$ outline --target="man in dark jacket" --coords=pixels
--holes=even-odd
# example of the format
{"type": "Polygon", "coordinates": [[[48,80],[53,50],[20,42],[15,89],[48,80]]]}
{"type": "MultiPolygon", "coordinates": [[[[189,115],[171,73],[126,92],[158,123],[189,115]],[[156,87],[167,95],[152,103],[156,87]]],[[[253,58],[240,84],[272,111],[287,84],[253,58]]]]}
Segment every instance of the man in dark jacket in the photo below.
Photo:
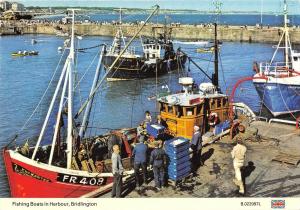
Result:
{"type": "Polygon", "coordinates": [[[192,164],[192,171],[194,176],[198,175],[197,174],[197,171],[199,164],[202,165],[203,165],[201,158],[202,146],[202,136],[200,131],[200,127],[198,126],[194,126],[194,133],[192,138],[191,147],[192,151],[193,149],[192,164]]]}
{"type": "Polygon", "coordinates": [[[153,167],[153,170],[155,182],[155,186],[157,190],[161,190],[161,186],[162,188],[164,186],[165,170],[165,158],[166,154],[164,150],[162,149],[161,142],[155,142],[155,148],[151,153],[150,159],[150,163],[153,167]]]}
{"type": "Polygon", "coordinates": [[[114,145],[113,147],[113,151],[111,159],[112,163],[112,171],[114,178],[113,184],[111,197],[115,197],[119,198],[121,197],[122,183],[122,175],[124,171],[124,170],[121,159],[120,154],[119,146],[118,145],[114,145]]]}
{"type": "Polygon", "coordinates": [[[135,147],[133,150],[132,156],[134,159],[134,169],[136,181],[136,186],[137,186],[139,190],[141,185],[142,184],[147,182],[147,159],[146,159],[148,147],[146,144],[144,144],[145,137],[143,135],[139,138],[138,142],[139,141],[135,146],[135,147]],[[140,182],[139,173],[140,168],[142,168],[143,176],[143,181],[142,183],[140,182]]]}

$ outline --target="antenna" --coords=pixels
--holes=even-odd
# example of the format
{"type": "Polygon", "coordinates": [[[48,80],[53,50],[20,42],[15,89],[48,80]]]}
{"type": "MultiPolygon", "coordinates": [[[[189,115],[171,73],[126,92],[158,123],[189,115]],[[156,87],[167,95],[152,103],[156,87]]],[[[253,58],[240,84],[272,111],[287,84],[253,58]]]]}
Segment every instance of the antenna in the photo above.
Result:
{"type": "Polygon", "coordinates": [[[114,9],[114,11],[118,11],[119,13],[119,23],[121,26],[122,22],[122,19],[123,11],[128,11],[126,9],[122,9],[121,7],[118,9],[114,9]]]}
{"type": "Polygon", "coordinates": [[[263,8],[264,2],[265,1],[261,0],[261,16],[260,23],[262,26],[263,18],[263,8]]]}
{"type": "Polygon", "coordinates": [[[215,14],[215,23],[219,24],[218,23],[220,14],[221,15],[222,14],[221,9],[221,8],[223,4],[222,2],[218,0],[214,0],[213,3],[213,4],[215,8],[214,12],[215,14]]]}

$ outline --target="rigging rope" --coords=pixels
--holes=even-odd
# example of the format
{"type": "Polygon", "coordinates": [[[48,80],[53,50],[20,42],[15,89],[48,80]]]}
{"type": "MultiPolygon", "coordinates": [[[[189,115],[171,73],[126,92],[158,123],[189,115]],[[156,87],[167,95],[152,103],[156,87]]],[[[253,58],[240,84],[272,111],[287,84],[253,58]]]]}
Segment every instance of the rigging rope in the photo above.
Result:
{"type": "Polygon", "coordinates": [[[60,59],[52,76],[49,83],[48,84],[48,85],[41,98],[34,110],[30,116],[25,122],[23,126],[21,128],[17,133],[18,133],[24,130],[36,112],[44,99],[44,98],[50,87],[50,86],[54,79],[59,67],[62,60],[63,56],[65,52],[65,49],[64,49],[60,59]]]}
{"type": "Polygon", "coordinates": [[[105,45],[107,44],[98,44],[100,45],[91,46],[93,47],[79,48],[75,50],[77,51],[84,51],[90,49],[97,48],[105,45]]]}
{"type": "Polygon", "coordinates": [[[220,51],[218,51],[220,62],[221,67],[222,71],[222,74],[225,87],[225,91],[227,88],[227,86],[225,78],[224,70],[222,60],[220,53],[220,51]]]}

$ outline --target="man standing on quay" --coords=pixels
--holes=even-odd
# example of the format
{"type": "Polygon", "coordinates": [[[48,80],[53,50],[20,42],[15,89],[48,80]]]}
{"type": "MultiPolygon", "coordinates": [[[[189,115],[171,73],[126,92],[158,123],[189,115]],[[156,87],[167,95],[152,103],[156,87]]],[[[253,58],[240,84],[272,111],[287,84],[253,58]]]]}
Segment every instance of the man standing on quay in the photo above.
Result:
{"type": "Polygon", "coordinates": [[[201,158],[202,146],[202,136],[200,131],[200,127],[198,126],[194,126],[194,133],[192,137],[191,148],[193,150],[192,163],[192,168],[193,176],[197,176],[197,170],[199,166],[199,165],[203,165],[201,158]]]}
{"type": "Polygon", "coordinates": [[[154,178],[155,180],[155,185],[156,189],[160,191],[163,186],[164,188],[165,170],[165,160],[166,154],[162,147],[162,142],[161,140],[155,142],[155,148],[151,153],[150,159],[150,163],[153,167],[154,178]]]}
{"type": "Polygon", "coordinates": [[[114,178],[111,197],[121,198],[122,184],[122,175],[124,171],[124,169],[122,165],[120,154],[120,150],[118,145],[114,145],[113,148],[113,152],[111,160],[112,160],[112,171],[114,178]]]}
{"type": "Polygon", "coordinates": [[[244,184],[242,180],[241,169],[242,168],[244,164],[245,156],[247,149],[243,144],[242,138],[241,137],[237,137],[237,144],[233,149],[231,153],[233,160],[233,164],[235,172],[235,177],[233,180],[233,181],[239,188],[239,192],[240,194],[244,194],[245,193],[244,188],[244,184]]]}
{"type": "Polygon", "coordinates": [[[147,159],[146,159],[148,147],[146,144],[144,144],[145,137],[142,134],[139,139],[139,143],[136,144],[133,150],[132,156],[134,159],[134,171],[136,179],[136,186],[140,191],[140,187],[141,185],[139,172],[140,168],[142,168],[143,176],[143,180],[142,184],[147,182],[147,159]]]}

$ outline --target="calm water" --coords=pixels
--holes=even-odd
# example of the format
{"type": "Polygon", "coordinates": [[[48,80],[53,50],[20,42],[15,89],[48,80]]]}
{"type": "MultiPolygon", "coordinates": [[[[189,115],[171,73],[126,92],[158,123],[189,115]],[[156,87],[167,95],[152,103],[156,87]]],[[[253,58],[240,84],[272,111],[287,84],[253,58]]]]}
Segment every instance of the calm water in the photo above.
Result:
{"type": "MultiPolygon", "coordinates": [[[[165,16],[168,23],[174,22],[176,23],[178,22],[184,24],[199,24],[204,23],[215,22],[215,15],[201,14],[171,14],[163,15],[165,14],[160,14],[152,17],[151,22],[158,23],[165,23],[165,16]]],[[[224,15],[219,15],[219,24],[238,25],[255,25],[261,22],[261,16],[257,14],[250,15],[246,14],[241,15],[239,14],[228,14],[224,15]]],[[[119,14],[92,14],[88,15],[85,15],[78,18],[82,20],[87,20],[105,22],[110,22],[115,21],[119,19],[119,14]]],[[[263,25],[277,26],[281,26],[283,23],[283,17],[280,15],[264,15],[262,21],[263,25]]],[[[123,22],[131,22],[142,21],[146,19],[149,14],[125,14],[123,18],[123,22]]],[[[290,25],[300,25],[300,15],[289,15],[290,25]]],[[[40,19],[60,20],[63,16],[48,16],[46,17],[36,17],[40,19]]]]}
{"type": "MultiPolygon", "coordinates": [[[[8,143],[8,138],[18,132],[37,104],[53,74],[61,56],[57,51],[57,47],[62,45],[64,40],[58,37],[41,35],[37,36],[26,35],[24,36],[8,36],[0,37],[0,148],[8,143]],[[10,56],[11,51],[24,50],[38,50],[41,54],[37,56],[14,58],[10,56]],[[32,37],[40,41],[35,45],[30,44],[32,37]]],[[[94,121],[90,125],[93,129],[88,130],[87,134],[92,135],[107,132],[106,128],[115,128],[136,126],[143,118],[145,110],[149,110],[155,113],[155,101],[149,101],[148,97],[154,95],[156,91],[156,79],[148,79],[139,81],[128,81],[105,83],[100,90],[97,96],[96,105],[91,115],[91,121],[94,121]]],[[[220,70],[220,81],[223,91],[229,90],[239,78],[253,75],[252,62],[255,60],[268,60],[272,54],[272,50],[271,45],[263,44],[233,43],[224,43],[221,48],[222,70],[220,70]]],[[[29,127],[21,133],[21,140],[30,136],[37,136],[40,130],[53,91],[53,86],[43,102],[37,113],[27,126],[29,127]]],[[[244,102],[248,104],[255,110],[259,109],[259,100],[252,83],[248,82],[238,91],[236,99],[244,102]]],[[[96,63],[96,61],[90,68],[76,92],[76,108],[78,108],[82,100],[86,98],[91,84],[96,63]]],[[[78,79],[83,75],[98,51],[98,49],[94,49],[78,55],[78,79]]],[[[199,59],[210,59],[211,54],[201,55],[196,53],[196,46],[190,45],[181,45],[181,48],[191,56],[196,58],[197,63],[205,69],[209,68],[209,72],[211,72],[213,64],[199,59]]],[[[178,77],[178,73],[172,73],[164,76],[158,79],[158,89],[163,85],[168,84],[172,91],[178,90],[179,86],[177,85],[178,77]]],[[[112,39],[107,37],[85,37],[80,43],[80,47],[87,47],[96,45],[102,43],[111,43],[112,39]]],[[[9,196],[7,181],[1,157],[0,164],[0,197],[5,197],[9,196]]],[[[185,75],[188,74],[194,77],[198,83],[205,81],[202,74],[191,64],[190,67],[190,72],[186,71],[185,75]]],[[[134,45],[138,46],[140,42],[137,40],[134,45]]],[[[58,80],[57,74],[54,81],[58,80]]],[[[53,124],[48,127],[52,128],[53,124]]]]}

